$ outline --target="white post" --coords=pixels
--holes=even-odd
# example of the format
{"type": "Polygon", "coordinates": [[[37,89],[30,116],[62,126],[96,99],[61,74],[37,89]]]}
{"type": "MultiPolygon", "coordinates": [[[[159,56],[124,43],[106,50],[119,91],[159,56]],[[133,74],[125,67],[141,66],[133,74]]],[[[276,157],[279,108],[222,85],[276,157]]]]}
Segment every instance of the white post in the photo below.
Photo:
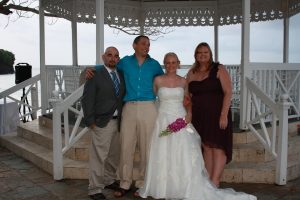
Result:
{"type": "Polygon", "coordinates": [[[219,60],[219,54],[218,56],[219,48],[219,39],[218,34],[219,36],[218,31],[219,33],[219,28],[217,24],[215,24],[214,27],[214,39],[215,43],[214,41],[215,51],[215,59],[214,57],[215,62],[218,62],[219,60]]]}
{"type": "Polygon", "coordinates": [[[45,63],[45,33],[44,18],[44,14],[43,3],[42,5],[43,0],[39,0],[39,23],[40,49],[40,71],[41,89],[41,100],[42,114],[46,114],[46,109],[48,108],[47,89],[47,80],[46,82],[47,77],[47,73],[45,63]]]}
{"type": "Polygon", "coordinates": [[[288,147],[288,110],[291,104],[287,101],[289,96],[287,95],[289,94],[283,94],[280,98],[281,98],[281,100],[278,104],[278,108],[279,112],[278,113],[279,123],[278,150],[277,154],[276,173],[276,181],[275,179],[276,184],[281,185],[285,185],[287,181],[286,179],[287,177],[287,167],[288,147]]]}
{"type": "Polygon", "coordinates": [[[35,119],[37,119],[37,110],[36,112],[37,108],[39,107],[38,104],[38,83],[36,83],[34,88],[33,86],[31,89],[31,97],[32,109],[36,111],[34,113],[33,111],[31,115],[33,117],[33,121],[35,119]]]}
{"type": "Polygon", "coordinates": [[[214,58],[215,62],[218,62],[219,60],[219,25],[218,27],[219,22],[218,7],[218,3],[216,3],[215,8],[214,25],[214,51],[215,55],[214,58]]]}
{"type": "Polygon", "coordinates": [[[55,180],[59,180],[63,179],[63,163],[62,144],[61,123],[61,115],[60,111],[61,109],[59,105],[60,105],[61,100],[59,99],[50,99],[51,104],[53,107],[53,175],[55,180]]]}
{"type": "Polygon", "coordinates": [[[104,0],[95,0],[96,2],[96,64],[100,64],[103,62],[101,58],[103,56],[101,56],[104,52],[104,0]]]}
{"type": "MultiPolygon", "coordinates": [[[[284,21],[283,19],[284,25],[284,37],[283,54],[283,61],[284,63],[288,63],[289,61],[289,20],[288,16],[285,16],[284,21]]],[[[289,13],[285,14],[288,15],[288,14],[289,13]]]]}
{"type": "Polygon", "coordinates": [[[138,34],[143,35],[144,35],[145,32],[144,27],[145,18],[144,17],[144,6],[142,1],[140,4],[141,9],[139,19],[140,33],[138,34]]]}
{"type": "Polygon", "coordinates": [[[73,18],[71,22],[72,36],[72,65],[74,66],[78,66],[78,54],[77,37],[77,24],[76,19],[77,21],[76,6],[76,2],[78,1],[74,1],[73,4],[73,14],[72,12],[73,18]]]}
{"type": "Polygon", "coordinates": [[[246,82],[246,78],[249,74],[249,69],[246,68],[249,66],[250,45],[250,0],[243,0],[242,3],[243,18],[242,25],[242,42],[241,69],[241,82],[240,103],[240,128],[242,129],[246,129],[246,121],[247,115],[246,117],[247,105],[247,95],[246,82]]]}

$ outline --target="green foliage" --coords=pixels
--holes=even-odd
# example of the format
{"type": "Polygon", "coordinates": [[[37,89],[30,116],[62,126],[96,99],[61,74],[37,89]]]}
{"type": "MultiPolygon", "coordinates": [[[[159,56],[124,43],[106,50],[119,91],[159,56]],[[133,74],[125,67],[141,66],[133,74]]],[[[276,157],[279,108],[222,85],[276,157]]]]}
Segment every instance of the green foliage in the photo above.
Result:
{"type": "Polygon", "coordinates": [[[15,59],[15,55],[12,52],[1,49],[0,50],[0,63],[5,64],[9,66],[13,66],[14,64],[15,59]]]}

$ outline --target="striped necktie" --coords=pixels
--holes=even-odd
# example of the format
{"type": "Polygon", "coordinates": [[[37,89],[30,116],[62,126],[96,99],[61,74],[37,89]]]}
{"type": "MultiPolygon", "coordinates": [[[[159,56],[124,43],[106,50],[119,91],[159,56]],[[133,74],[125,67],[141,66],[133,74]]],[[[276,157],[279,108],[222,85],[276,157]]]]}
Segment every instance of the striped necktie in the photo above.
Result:
{"type": "Polygon", "coordinates": [[[111,72],[113,82],[114,84],[115,92],[118,97],[119,95],[119,82],[115,71],[111,71],[110,74],[111,72]]]}

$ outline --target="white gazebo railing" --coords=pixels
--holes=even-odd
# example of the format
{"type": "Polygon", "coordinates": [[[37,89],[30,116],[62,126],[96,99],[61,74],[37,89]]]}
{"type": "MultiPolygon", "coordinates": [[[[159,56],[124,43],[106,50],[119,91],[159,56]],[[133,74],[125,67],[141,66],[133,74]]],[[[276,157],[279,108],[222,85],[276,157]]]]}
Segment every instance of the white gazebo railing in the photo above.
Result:
{"type": "Polygon", "coordinates": [[[246,119],[240,119],[245,121],[247,126],[258,139],[265,148],[276,160],[276,178],[275,182],[279,185],[286,185],[287,167],[288,127],[288,119],[298,117],[300,116],[300,106],[299,102],[300,94],[300,64],[267,63],[250,63],[249,67],[251,71],[246,79],[247,101],[246,119]]]}
{"type": "Polygon", "coordinates": [[[287,171],[287,163],[288,131],[288,110],[291,103],[287,102],[288,95],[280,95],[280,101],[276,103],[268,96],[251,80],[247,77],[246,83],[248,95],[248,105],[253,104],[253,110],[247,110],[247,113],[254,112],[256,117],[250,120],[247,120],[247,126],[258,139],[264,147],[276,160],[276,173],[275,182],[279,185],[285,185],[287,180],[286,181],[287,171]],[[271,117],[271,130],[269,133],[266,124],[266,118],[271,117]],[[264,102],[265,108],[264,106],[265,111],[261,113],[260,104],[264,102]],[[260,124],[259,128],[253,125],[260,124]],[[277,130],[277,122],[280,124],[277,130]]]}
{"type": "Polygon", "coordinates": [[[81,122],[83,118],[83,112],[81,106],[76,106],[76,104],[81,97],[83,92],[83,85],[82,85],[64,100],[60,99],[51,99],[49,100],[53,107],[53,174],[55,180],[59,180],[63,179],[63,156],[82,136],[88,131],[87,127],[84,128],[80,127],[81,122]],[[74,125],[70,126],[69,112],[75,113],[76,119],[74,125]],[[64,136],[63,138],[62,131],[62,120],[64,125],[63,128],[64,136]],[[63,120],[61,119],[63,114],[63,120]]]}
{"type": "Polygon", "coordinates": [[[19,119],[23,119],[25,122],[25,118],[31,116],[32,119],[36,119],[37,115],[37,113],[41,108],[40,102],[39,99],[41,99],[40,93],[38,88],[40,87],[40,75],[37,75],[20,83],[0,93],[0,99],[3,99],[4,105],[4,119],[2,120],[6,120],[6,116],[7,102],[10,101],[16,102],[18,106],[19,114],[19,119]],[[23,93],[20,92],[23,90],[23,93]]]}
{"type": "MultiPolygon", "coordinates": [[[[68,66],[46,65],[46,74],[47,74],[46,78],[47,90],[46,95],[47,93],[47,99],[49,99],[54,98],[52,97],[59,98],[57,97],[64,99],[80,87],[80,85],[84,82],[85,78],[82,73],[82,71],[88,66],[68,66]]],[[[48,108],[51,108],[51,105],[48,105],[48,108]]]]}
{"type": "MultiPolygon", "coordinates": [[[[252,81],[271,99],[275,102],[279,101],[281,95],[288,95],[287,101],[291,103],[291,106],[288,111],[288,119],[293,118],[300,117],[300,63],[291,64],[275,63],[251,63],[250,66],[251,72],[249,76],[252,81]]],[[[252,104],[250,104],[251,112],[247,114],[249,119],[255,119],[257,114],[252,104]]],[[[263,113],[267,111],[268,109],[264,103],[258,100],[258,109],[263,113]]],[[[268,119],[271,120],[271,118],[268,119]]]]}

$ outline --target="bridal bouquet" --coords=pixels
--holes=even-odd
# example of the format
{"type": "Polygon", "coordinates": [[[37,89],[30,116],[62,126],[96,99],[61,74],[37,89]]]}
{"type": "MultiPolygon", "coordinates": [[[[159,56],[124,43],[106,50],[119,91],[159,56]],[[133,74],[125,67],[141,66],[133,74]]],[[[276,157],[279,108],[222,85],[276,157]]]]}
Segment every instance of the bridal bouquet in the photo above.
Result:
{"type": "Polygon", "coordinates": [[[160,132],[159,137],[166,136],[179,131],[187,126],[187,125],[186,121],[182,118],[177,118],[175,121],[168,125],[166,129],[160,132]]]}

